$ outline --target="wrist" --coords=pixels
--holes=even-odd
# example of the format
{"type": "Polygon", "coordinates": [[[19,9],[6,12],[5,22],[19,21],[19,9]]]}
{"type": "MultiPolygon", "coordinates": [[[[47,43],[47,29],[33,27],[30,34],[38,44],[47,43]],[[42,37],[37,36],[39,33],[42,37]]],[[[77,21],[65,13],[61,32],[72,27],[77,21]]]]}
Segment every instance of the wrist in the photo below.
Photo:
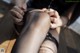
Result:
{"type": "Polygon", "coordinates": [[[68,20],[69,19],[65,16],[61,16],[62,24],[62,26],[66,27],[68,20]]]}

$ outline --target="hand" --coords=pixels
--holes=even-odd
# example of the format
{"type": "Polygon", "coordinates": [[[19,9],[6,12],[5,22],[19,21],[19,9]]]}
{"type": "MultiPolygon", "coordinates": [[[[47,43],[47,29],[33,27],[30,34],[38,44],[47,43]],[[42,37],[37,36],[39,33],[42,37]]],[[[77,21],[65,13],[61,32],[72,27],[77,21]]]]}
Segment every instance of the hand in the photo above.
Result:
{"type": "Polygon", "coordinates": [[[47,9],[45,8],[41,10],[43,10],[43,11],[49,14],[51,21],[51,29],[52,29],[62,26],[62,21],[60,17],[58,12],[52,9],[47,9]]]}
{"type": "Polygon", "coordinates": [[[58,12],[52,9],[50,9],[49,16],[50,14],[51,22],[51,29],[52,29],[62,26],[62,21],[60,17],[58,12]]]}
{"type": "Polygon", "coordinates": [[[48,32],[52,34],[52,38],[53,36],[57,41],[59,44],[59,38],[60,30],[60,26],[62,26],[62,20],[61,20],[59,15],[58,12],[52,9],[47,9],[46,8],[42,9],[43,11],[49,14],[51,21],[51,27],[49,28],[51,28],[48,32]]]}
{"type": "Polygon", "coordinates": [[[12,11],[10,11],[13,17],[15,23],[17,23],[21,22],[23,18],[24,12],[22,9],[17,6],[15,6],[10,10],[12,11]]]}

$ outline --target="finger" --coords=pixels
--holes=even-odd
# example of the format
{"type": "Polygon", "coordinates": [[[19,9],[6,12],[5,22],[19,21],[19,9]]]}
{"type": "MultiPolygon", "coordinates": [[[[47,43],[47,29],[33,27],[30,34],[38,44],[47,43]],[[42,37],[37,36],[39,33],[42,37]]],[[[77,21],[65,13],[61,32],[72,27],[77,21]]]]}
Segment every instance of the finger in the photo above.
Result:
{"type": "Polygon", "coordinates": [[[56,10],[53,9],[49,9],[50,12],[54,12],[56,10]]]}
{"type": "Polygon", "coordinates": [[[49,10],[45,8],[44,8],[41,10],[47,13],[49,12],[49,10]]]}
{"type": "Polygon", "coordinates": [[[49,14],[52,18],[54,15],[54,10],[53,9],[49,9],[49,14]]]}
{"type": "Polygon", "coordinates": [[[20,13],[14,10],[11,10],[12,15],[20,19],[24,18],[23,17],[20,13]]]}
{"type": "Polygon", "coordinates": [[[51,23],[51,24],[50,28],[53,29],[57,28],[58,27],[55,23],[51,23]]]}
{"type": "Polygon", "coordinates": [[[54,12],[50,12],[48,13],[50,17],[54,17],[54,12]]]}
{"type": "Polygon", "coordinates": [[[58,19],[57,18],[53,18],[54,21],[52,22],[56,23],[58,19]]]}
{"type": "Polygon", "coordinates": [[[55,22],[54,21],[54,18],[52,17],[50,17],[51,23],[55,22]]]}
{"type": "Polygon", "coordinates": [[[24,15],[24,11],[19,8],[18,6],[14,6],[13,10],[14,8],[14,10],[19,12],[20,14],[24,15]]]}
{"type": "Polygon", "coordinates": [[[50,17],[51,21],[51,23],[56,23],[58,19],[53,17],[50,17]]]}
{"type": "Polygon", "coordinates": [[[54,11],[54,14],[56,18],[60,18],[59,13],[56,11],[54,11]]]}
{"type": "Polygon", "coordinates": [[[23,19],[19,19],[14,16],[13,15],[14,22],[17,23],[21,22],[22,20],[23,19]]]}
{"type": "Polygon", "coordinates": [[[45,8],[41,9],[44,11],[47,11],[47,9],[45,8]]]}
{"type": "Polygon", "coordinates": [[[62,20],[61,20],[57,18],[52,18],[51,22],[52,24],[56,24],[58,26],[62,26],[62,20]]]}

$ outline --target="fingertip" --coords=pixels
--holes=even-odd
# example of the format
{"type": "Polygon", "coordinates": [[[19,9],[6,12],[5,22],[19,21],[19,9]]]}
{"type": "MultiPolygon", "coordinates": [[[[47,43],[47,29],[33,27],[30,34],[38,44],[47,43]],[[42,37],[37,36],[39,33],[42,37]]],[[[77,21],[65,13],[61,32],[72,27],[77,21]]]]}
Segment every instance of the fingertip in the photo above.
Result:
{"type": "Polygon", "coordinates": [[[54,12],[56,10],[52,9],[48,9],[51,11],[49,12],[54,12]]]}
{"type": "Polygon", "coordinates": [[[59,15],[58,11],[54,11],[55,15],[59,15]]]}

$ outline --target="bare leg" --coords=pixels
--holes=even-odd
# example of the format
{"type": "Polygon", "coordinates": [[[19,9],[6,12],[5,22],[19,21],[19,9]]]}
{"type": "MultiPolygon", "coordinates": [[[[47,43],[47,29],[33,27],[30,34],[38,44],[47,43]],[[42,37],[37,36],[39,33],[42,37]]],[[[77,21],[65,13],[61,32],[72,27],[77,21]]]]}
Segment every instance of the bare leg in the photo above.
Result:
{"type": "Polygon", "coordinates": [[[50,18],[49,18],[49,15],[45,13],[42,12],[30,12],[29,15],[27,18],[31,18],[32,19],[32,21],[31,20],[29,24],[26,24],[27,26],[25,26],[23,31],[20,37],[19,37],[19,39],[17,40],[15,48],[16,47],[16,49],[13,48],[14,53],[38,53],[38,50],[39,50],[40,46],[44,40],[49,29],[50,28],[50,18]],[[26,30],[25,29],[26,29],[26,30]],[[26,32],[25,32],[26,31],[26,32]]]}
{"type": "Polygon", "coordinates": [[[45,40],[41,46],[39,53],[57,53],[57,49],[56,45],[53,41],[47,40],[45,40]]]}
{"type": "MultiPolygon", "coordinates": [[[[58,47],[55,42],[48,39],[45,39],[45,40],[42,44],[40,48],[39,53],[57,53],[57,48],[58,50],[57,46],[58,47]]],[[[54,30],[51,30],[49,31],[56,40],[58,43],[59,41],[59,37],[60,31],[60,27],[54,30]]]]}

